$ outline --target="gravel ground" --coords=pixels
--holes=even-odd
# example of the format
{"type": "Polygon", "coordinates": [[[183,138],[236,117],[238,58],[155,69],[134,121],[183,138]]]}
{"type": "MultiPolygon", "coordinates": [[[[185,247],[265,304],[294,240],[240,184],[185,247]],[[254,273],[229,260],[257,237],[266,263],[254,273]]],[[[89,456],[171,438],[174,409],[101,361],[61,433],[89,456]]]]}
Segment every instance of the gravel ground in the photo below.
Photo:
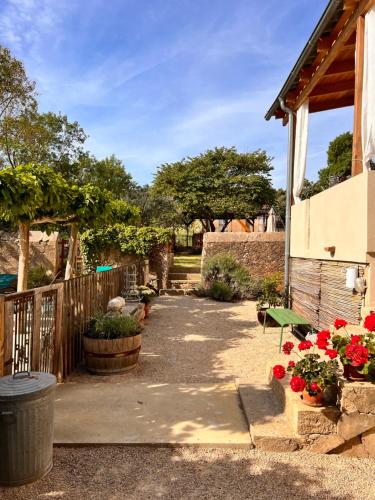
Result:
{"type": "MultiPolygon", "coordinates": [[[[93,447],[89,448],[55,448],[54,468],[46,478],[30,485],[0,491],[0,498],[9,499],[53,498],[102,500],[123,499],[247,499],[310,499],[375,500],[375,462],[370,459],[358,459],[332,455],[315,455],[302,452],[278,454],[245,449],[200,448],[93,447]]],[[[71,377],[72,381],[91,383],[96,381],[130,383],[137,382],[169,383],[205,383],[232,380],[236,378],[250,379],[253,383],[265,383],[267,360],[277,352],[278,333],[264,335],[256,320],[255,304],[251,302],[233,304],[219,303],[204,299],[181,297],[160,297],[153,306],[152,315],[146,322],[140,366],[132,372],[112,377],[95,377],[80,370],[71,377]]]]}
{"type": "Polygon", "coordinates": [[[231,381],[236,378],[250,379],[253,383],[264,383],[266,378],[266,363],[278,350],[279,330],[266,330],[272,333],[262,334],[262,327],[257,323],[255,302],[247,301],[239,303],[222,303],[190,296],[162,296],[153,303],[151,315],[146,321],[142,342],[142,349],[139,366],[130,372],[123,375],[97,377],[89,374],[83,369],[72,375],[69,380],[92,383],[93,381],[134,383],[134,381],[143,382],[166,383],[170,382],[183,383],[208,383],[224,381],[231,381]]]}
{"type": "Polygon", "coordinates": [[[108,448],[55,448],[55,467],[45,479],[26,486],[0,491],[0,497],[5,500],[28,499],[110,500],[117,499],[139,500],[148,499],[252,499],[283,500],[295,498],[299,500],[315,499],[370,500],[375,499],[375,462],[365,459],[351,459],[335,456],[318,456],[299,453],[291,454],[276,454],[233,449],[161,448],[112,447],[108,448]]]}

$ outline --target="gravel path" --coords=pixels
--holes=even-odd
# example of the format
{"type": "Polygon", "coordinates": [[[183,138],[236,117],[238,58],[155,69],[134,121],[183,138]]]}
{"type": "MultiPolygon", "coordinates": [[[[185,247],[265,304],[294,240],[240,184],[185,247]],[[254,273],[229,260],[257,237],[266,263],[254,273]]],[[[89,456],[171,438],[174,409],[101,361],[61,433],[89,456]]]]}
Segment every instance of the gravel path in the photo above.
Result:
{"type": "Polygon", "coordinates": [[[299,453],[289,454],[276,454],[232,449],[166,448],[138,448],[119,447],[115,448],[55,448],[55,465],[51,472],[44,480],[19,488],[0,491],[0,497],[5,500],[29,499],[104,500],[124,499],[131,500],[156,499],[224,499],[285,500],[289,499],[308,500],[312,499],[371,500],[375,498],[374,482],[375,478],[374,462],[366,459],[351,459],[335,456],[318,456],[299,453]]]}
{"type": "Polygon", "coordinates": [[[123,375],[100,377],[91,376],[83,369],[71,376],[70,381],[89,382],[97,381],[133,383],[134,381],[143,382],[166,383],[170,382],[183,383],[208,383],[233,380],[237,378],[247,378],[256,383],[264,383],[266,378],[266,363],[270,356],[274,356],[278,349],[279,331],[263,335],[262,328],[257,321],[255,303],[250,301],[238,303],[222,303],[190,296],[164,296],[157,299],[153,304],[150,318],[146,320],[146,327],[143,333],[142,348],[139,366],[130,372],[123,375]]]}
{"type": "MultiPolygon", "coordinates": [[[[278,454],[245,449],[117,447],[94,447],[90,448],[55,448],[54,468],[45,479],[23,487],[5,490],[0,489],[0,499],[46,499],[50,498],[75,500],[150,499],[253,499],[282,500],[296,498],[300,500],[316,499],[369,500],[375,499],[375,460],[357,459],[331,455],[315,455],[302,452],[278,454]]],[[[177,382],[184,383],[205,383],[232,380],[236,378],[249,379],[255,383],[264,383],[266,374],[265,365],[270,356],[277,352],[278,334],[264,335],[256,320],[255,303],[228,304],[190,297],[162,297],[155,302],[150,319],[146,322],[140,366],[130,373],[113,377],[95,377],[82,371],[71,377],[72,381],[91,383],[95,381],[131,384],[135,381],[159,383],[177,382]]]]}

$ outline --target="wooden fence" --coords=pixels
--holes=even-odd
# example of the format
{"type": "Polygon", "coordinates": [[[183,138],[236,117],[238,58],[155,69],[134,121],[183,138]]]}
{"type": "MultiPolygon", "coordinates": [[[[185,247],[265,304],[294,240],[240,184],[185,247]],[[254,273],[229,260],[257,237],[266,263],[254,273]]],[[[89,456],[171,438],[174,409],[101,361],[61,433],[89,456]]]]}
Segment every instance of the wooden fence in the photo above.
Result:
{"type": "Polygon", "coordinates": [[[59,283],[22,292],[0,296],[0,376],[26,370],[53,372],[61,382],[82,361],[82,336],[90,319],[97,312],[104,311],[109,300],[127,290],[132,286],[135,272],[138,284],[144,282],[142,263],[136,268],[132,266],[121,266],[108,271],[86,275],[59,283]]]}

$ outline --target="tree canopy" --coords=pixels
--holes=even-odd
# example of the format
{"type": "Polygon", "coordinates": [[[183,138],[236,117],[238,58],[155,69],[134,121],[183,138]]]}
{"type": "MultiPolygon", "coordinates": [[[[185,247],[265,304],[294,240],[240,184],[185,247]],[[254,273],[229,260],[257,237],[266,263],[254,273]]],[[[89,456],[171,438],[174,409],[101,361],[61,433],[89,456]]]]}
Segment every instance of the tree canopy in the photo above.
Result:
{"type": "Polygon", "coordinates": [[[122,161],[114,155],[112,155],[101,160],[99,160],[92,155],[87,154],[80,159],[81,171],[81,177],[80,181],[83,183],[91,182],[101,189],[104,189],[111,192],[112,196],[119,199],[128,199],[130,195],[130,191],[136,186],[131,175],[126,170],[122,161]]]}
{"type": "Polygon", "coordinates": [[[80,158],[84,154],[83,145],[87,137],[85,133],[77,122],[69,122],[66,115],[51,113],[39,113],[34,106],[18,115],[5,116],[0,123],[0,160],[3,166],[8,165],[14,166],[31,162],[48,164],[70,181],[78,180],[80,167],[80,158]]]}
{"type": "Polygon", "coordinates": [[[253,219],[262,208],[273,204],[275,193],[270,182],[270,174],[272,170],[271,159],[265,151],[260,150],[250,153],[238,153],[235,147],[229,148],[222,147],[209,150],[196,157],[190,157],[174,163],[160,165],[156,174],[153,185],[153,193],[158,196],[169,196],[176,204],[177,208],[184,218],[190,222],[199,218],[207,231],[215,231],[214,219],[225,219],[224,229],[231,220],[238,218],[253,219]]]}
{"type": "Polygon", "coordinates": [[[8,49],[0,45],[0,119],[5,115],[9,115],[35,104],[35,82],[28,79],[22,62],[13,57],[8,49]]]}

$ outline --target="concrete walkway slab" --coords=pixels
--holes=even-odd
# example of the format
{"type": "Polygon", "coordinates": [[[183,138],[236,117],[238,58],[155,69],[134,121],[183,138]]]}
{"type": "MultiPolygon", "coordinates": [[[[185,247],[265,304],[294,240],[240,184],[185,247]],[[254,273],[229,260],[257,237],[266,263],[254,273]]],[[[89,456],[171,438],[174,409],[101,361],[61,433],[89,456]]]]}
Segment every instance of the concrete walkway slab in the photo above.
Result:
{"type": "Polygon", "coordinates": [[[84,384],[70,383],[59,385],[57,389],[55,413],[55,444],[131,444],[164,445],[219,445],[251,446],[251,441],[246,421],[241,409],[238,394],[234,383],[214,384],[196,384],[164,383],[154,384],[145,382],[131,384],[115,383],[111,384],[103,383],[84,384]]]}

